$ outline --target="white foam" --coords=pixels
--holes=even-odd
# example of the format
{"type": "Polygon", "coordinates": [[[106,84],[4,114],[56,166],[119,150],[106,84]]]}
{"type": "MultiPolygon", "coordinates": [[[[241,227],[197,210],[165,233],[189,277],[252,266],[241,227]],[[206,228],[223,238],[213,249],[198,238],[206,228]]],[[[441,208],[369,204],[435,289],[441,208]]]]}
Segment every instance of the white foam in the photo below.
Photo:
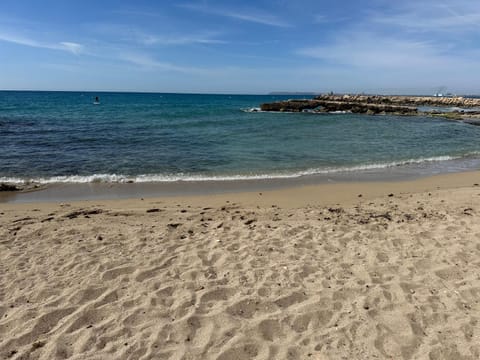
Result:
{"type": "Polygon", "coordinates": [[[250,112],[248,113],[257,112],[264,112],[260,109],[262,108],[256,107],[252,107],[254,108],[240,109],[244,112],[250,112]]]}
{"type": "Polygon", "coordinates": [[[261,174],[217,175],[208,176],[204,175],[174,174],[169,175],[161,174],[145,174],[133,176],[118,174],[94,174],[86,176],[75,175],[67,176],[61,176],[24,179],[13,177],[0,177],[0,182],[5,183],[21,184],[30,183],[48,184],[69,183],[147,183],[188,182],[223,181],[258,180],[299,178],[303,176],[329,174],[348,172],[358,172],[372,170],[378,170],[395,167],[434,162],[438,162],[461,159],[467,157],[478,156],[480,153],[475,152],[467,154],[463,156],[443,156],[414,159],[384,163],[377,163],[346,167],[322,168],[313,168],[301,171],[288,173],[284,172],[261,174]]]}

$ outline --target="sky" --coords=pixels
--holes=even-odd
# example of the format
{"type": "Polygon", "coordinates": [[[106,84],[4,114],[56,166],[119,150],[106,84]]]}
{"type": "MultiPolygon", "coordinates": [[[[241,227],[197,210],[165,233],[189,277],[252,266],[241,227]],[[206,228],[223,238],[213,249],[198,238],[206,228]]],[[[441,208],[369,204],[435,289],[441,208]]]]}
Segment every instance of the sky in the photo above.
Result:
{"type": "Polygon", "coordinates": [[[342,1],[306,0],[245,0],[241,1],[217,0],[133,0],[1,0],[0,5],[0,89],[128,91],[203,93],[240,93],[261,94],[273,91],[352,92],[411,94],[433,94],[442,86],[452,93],[480,94],[480,0],[401,0],[346,0],[342,1]]]}

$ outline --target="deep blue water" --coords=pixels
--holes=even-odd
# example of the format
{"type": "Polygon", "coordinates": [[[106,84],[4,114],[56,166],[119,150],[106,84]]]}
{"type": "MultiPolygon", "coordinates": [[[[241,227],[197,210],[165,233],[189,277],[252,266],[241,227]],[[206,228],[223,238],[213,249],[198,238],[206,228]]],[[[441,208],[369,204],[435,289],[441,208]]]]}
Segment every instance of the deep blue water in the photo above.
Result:
{"type": "Polygon", "coordinates": [[[222,179],[276,177],[288,177],[309,174],[407,166],[413,164],[447,163],[452,159],[480,159],[480,127],[446,120],[419,117],[371,116],[344,114],[317,115],[313,114],[251,113],[241,110],[258,106],[262,103],[289,98],[293,96],[151,94],[137,93],[18,92],[0,91],[0,181],[12,180],[21,182],[25,180],[74,182],[99,181],[162,181],[217,178],[222,179]],[[100,97],[101,105],[92,104],[96,95],[100,97]]]}

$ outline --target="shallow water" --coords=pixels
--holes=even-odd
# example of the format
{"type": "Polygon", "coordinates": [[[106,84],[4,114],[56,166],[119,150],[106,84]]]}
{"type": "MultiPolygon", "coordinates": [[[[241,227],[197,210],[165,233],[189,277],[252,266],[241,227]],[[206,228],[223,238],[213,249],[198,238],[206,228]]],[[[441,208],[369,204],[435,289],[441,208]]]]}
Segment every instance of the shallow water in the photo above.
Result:
{"type": "Polygon", "coordinates": [[[0,92],[0,181],[80,182],[117,181],[151,182],[185,180],[288,178],[314,174],[351,173],[381,169],[434,169],[447,172],[458,166],[468,169],[477,167],[480,156],[480,128],[453,121],[420,117],[372,116],[349,114],[266,113],[241,111],[271,101],[285,99],[293,96],[207,95],[118,93],[42,92],[5,92],[0,92]],[[92,104],[96,95],[100,97],[100,105],[92,104]]]}

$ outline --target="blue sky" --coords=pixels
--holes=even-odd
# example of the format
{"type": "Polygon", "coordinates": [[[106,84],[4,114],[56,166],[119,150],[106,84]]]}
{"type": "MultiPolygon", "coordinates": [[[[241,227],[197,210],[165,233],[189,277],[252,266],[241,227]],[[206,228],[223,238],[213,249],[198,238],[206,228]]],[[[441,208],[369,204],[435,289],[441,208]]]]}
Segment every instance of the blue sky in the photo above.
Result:
{"type": "Polygon", "coordinates": [[[433,93],[440,85],[455,93],[480,93],[480,4],[478,0],[401,1],[380,0],[362,1],[284,0],[202,1],[95,0],[1,0],[0,5],[0,89],[157,91],[162,92],[251,93],[266,93],[272,91],[317,91],[403,93],[433,93]]]}

